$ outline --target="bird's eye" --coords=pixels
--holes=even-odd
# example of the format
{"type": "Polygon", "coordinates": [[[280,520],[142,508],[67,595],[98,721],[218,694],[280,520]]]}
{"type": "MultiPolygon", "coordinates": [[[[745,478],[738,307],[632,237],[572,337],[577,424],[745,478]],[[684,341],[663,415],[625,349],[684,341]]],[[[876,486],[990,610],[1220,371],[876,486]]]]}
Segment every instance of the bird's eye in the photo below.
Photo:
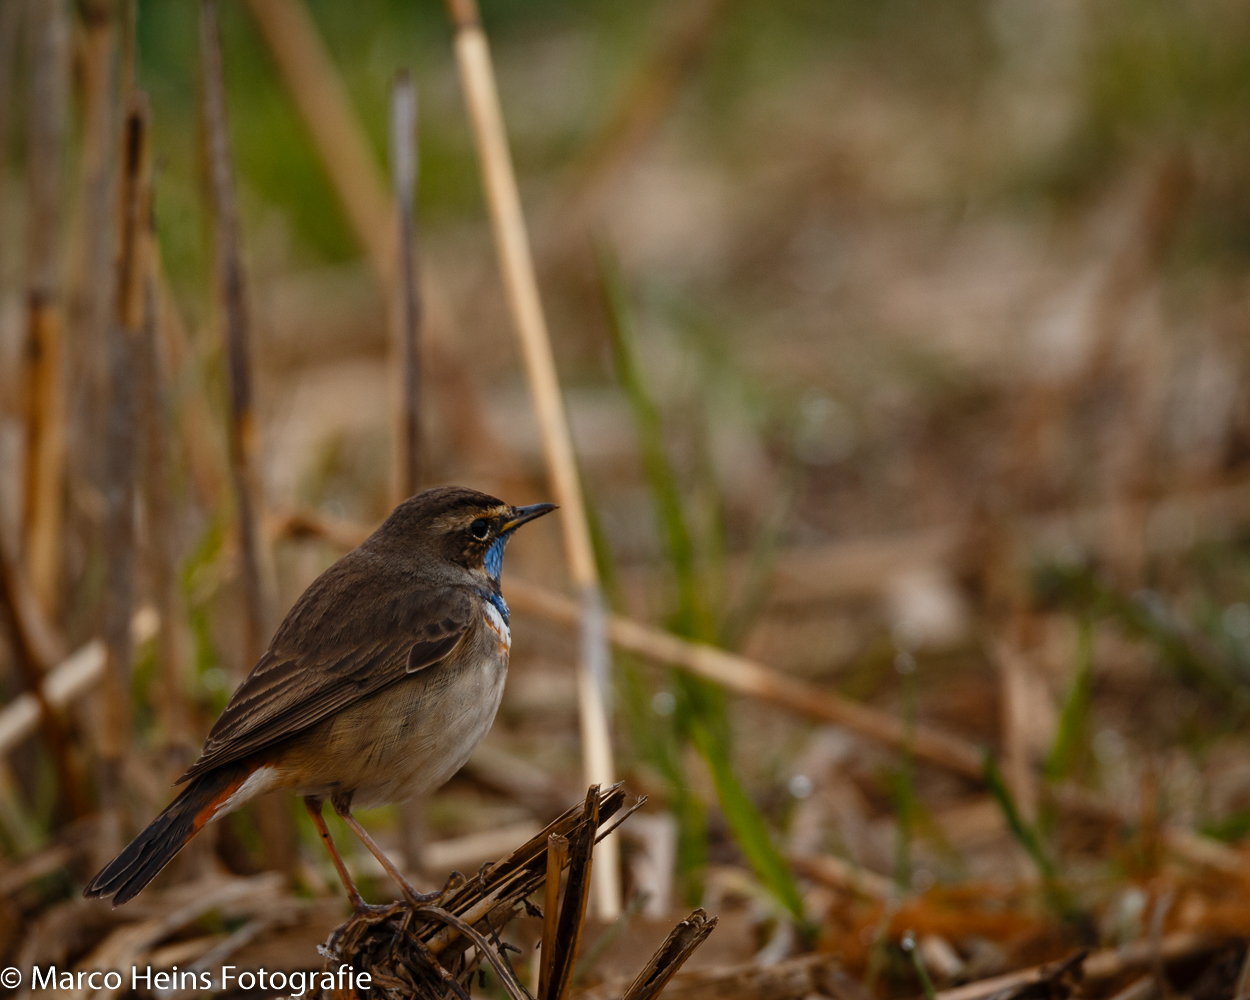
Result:
{"type": "Polygon", "coordinates": [[[485,539],[489,532],[489,527],[487,523],[484,519],[479,518],[470,523],[469,529],[472,535],[478,539],[485,539]]]}

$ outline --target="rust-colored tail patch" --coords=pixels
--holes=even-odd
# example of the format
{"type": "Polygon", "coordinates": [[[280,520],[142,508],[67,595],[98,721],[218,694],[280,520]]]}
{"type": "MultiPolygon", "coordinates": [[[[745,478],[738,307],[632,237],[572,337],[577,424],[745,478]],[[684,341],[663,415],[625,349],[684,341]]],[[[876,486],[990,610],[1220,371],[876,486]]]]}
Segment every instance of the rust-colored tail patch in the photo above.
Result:
{"type": "Polygon", "coordinates": [[[173,802],[155,819],[112,861],[93,878],[84,891],[86,897],[113,897],[115,906],[130,900],[163,869],[192,837],[202,829],[257,768],[256,762],[238,762],[206,773],[187,785],[173,802]]]}

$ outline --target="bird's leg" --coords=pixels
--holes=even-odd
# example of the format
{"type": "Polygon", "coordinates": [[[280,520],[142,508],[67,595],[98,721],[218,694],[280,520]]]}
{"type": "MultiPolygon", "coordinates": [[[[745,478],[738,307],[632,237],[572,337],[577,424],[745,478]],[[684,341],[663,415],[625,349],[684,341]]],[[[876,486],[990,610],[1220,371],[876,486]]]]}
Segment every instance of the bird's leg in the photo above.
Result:
{"type": "Polygon", "coordinates": [[[350,796],[335,796],[330,800],[336,812],[353,831],[396,883],[407,900],[416,907],[438,902],[446,892],[446,888],[440,892],[422,893],[417,891],[380,848],[367,831],[352,814],[350,808],[350,796]]]}
{"type": "Polygon", "coordinates": [[[331,857],[338,874],[346,890],[354,911],[361,913],[371,908],[363,899],[348,872],[346,866],[333,841],[322,814],[323,803],[320,798],[306,797],[304,803],[331,857]]]}

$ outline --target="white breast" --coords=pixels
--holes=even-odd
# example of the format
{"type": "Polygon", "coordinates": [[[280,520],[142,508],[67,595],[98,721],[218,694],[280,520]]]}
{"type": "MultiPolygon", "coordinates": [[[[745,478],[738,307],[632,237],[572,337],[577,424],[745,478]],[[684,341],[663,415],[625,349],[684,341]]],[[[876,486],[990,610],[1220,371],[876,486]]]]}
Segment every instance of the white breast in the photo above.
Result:
{"type": "Polygon", "coordinates": [[[511,641],[510,628],[499,611],[491,601],[484,601],[484,607],[487,624],[498,637],[500,642],[505,648],[510,650],[511,641]]]}

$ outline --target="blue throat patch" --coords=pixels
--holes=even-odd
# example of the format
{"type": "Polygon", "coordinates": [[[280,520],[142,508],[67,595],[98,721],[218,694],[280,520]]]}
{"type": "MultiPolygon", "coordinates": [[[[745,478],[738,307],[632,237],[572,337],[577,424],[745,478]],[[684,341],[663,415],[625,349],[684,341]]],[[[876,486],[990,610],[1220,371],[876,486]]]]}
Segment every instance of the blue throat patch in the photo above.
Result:
{"type": "MultiPolygon", "coordinates": [[[[500,536],[490,547],[485,555],[484,566],[487,573],[495,583],[497,587],[500,583],[504,556],[504,550],[512,532],[510,532],[500,536]]],[[[501,615],[506,624],[510,624],[510,616],[508,607],[501,594],[497,592],[487,592],[479,591],[480,595],[485,599],[491,602],[501,615]]]]}
{"type": "Polygon", "coordinates": [[[511,532],[499,536],[485,554],[484,567],[487,573],[496,583],[500,582],[503,564],[505,547],[510,537],[511,532]]]}

